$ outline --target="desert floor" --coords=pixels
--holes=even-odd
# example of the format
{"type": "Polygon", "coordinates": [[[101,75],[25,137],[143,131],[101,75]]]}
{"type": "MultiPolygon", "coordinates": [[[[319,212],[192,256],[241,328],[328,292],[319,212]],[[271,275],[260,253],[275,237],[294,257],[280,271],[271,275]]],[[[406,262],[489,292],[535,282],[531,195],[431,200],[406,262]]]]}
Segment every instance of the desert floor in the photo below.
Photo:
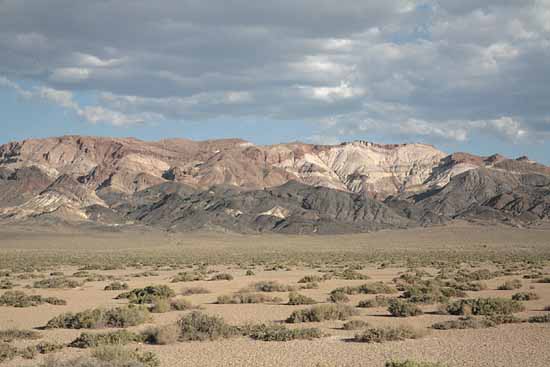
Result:
{"type": "MultiPolygon", "coordinates": [[[[550,284],[523,277],[532,271],[530,264],[537,263],[542,274],[550,274],[550,228],[525,229],[461,224],[449,227],[388,231],[356,235],[318,236],[241,235],[217,233],[171,233],[148,230],[114,229],[108,232],[94,229],[0,227],[0,270],[10,271],[10,279],[17,285],[11,290],[21,290],[28,294],[58,297],[67,301],[65,306],[45,304],[32,307],[19,308],[0,305],[0,329],[38,329],[42,340],[68,344],[84,330],[54,329],[41,330],[48,320],[64,312],[127,304],[127,300],[114,299],[122,291],[105,291],[104,287],[112,281],[88,281],[82,286],[70,289],[35,289],[33,283],[55,271],[70,276],[87,265],[110,265],[90,272],[126,281],[131,289],[152,285],[167,284],[181,297],[200,307],[204,313],[221,316],[231,325],[267,322],[281,323],[295,310],[311,307],[285,305],[289,292],[271,292],[269,296],[278,296],[283,300],[276,304],[214,304],[218,296],[232,294],[256,282],[273,280],[283,284],[298,286],[298,280],[307,275],[322,275],[322,269],[343,269],[354,264],[360,273],[370,276],[370,280],[347,280],[336,277],[319,283],[319,289],[299,289],[299,293],[326,304],[330,291],[338,287],[353,286],[376,281],[392,284],[393,279],[412,269],[436,275],[441,263],[452,263],[464,269],[510,270],[506,274],[485,281],[487,289],[468,293],[468,297],[509,297],[520,291],[536,292],[541,299],[523,302],[526,310],[516,314],[519,318],[548,314],[544,310],[550,303],[550,284]],[[215,281],[170,282],[177,273],[199,267],[208,269],[209,274],[230,273],[235,279],[215,281]],[[184,288],[201,286],[211,293],[186,296],[179,295],[184,288]],[[497,290],[498,286],[511,279],[521,279],[521,289],[497,290]],[[138,277],[133,275],[153,270],[153,275],[138,277]],[[245,275],[247,269],[253,270],[254,276],[245,275]]],[[[411,360],[440,363],[450,367],[511,366],[550,367],[550,323],[519,323],[479,329],[451,330],[435,330],[430,328],[433,323],[458,318],[437,313],[438,304],[421,305],[424,315],[412,317],[391,317],[386,307],[358,308],[360,314],[351,318],[365,321],[372,327],[391,325],[410,325],[426,331],[427,335],[419,339],[380,343],[361,343],[350,340],[358,332],[342,330],[343,321],[292,324],[288,327],[318,327],[327,335],[319,339],[278,342],[257,341],[244,336],[212,341],[180,342],[168,345],[130,344],[130,348],[154,352],[160,358],[161,366],[371,366],[381,367],[389,360],[411,360]]],[[[152,323],[128,328],[133,331],[143,330],[150,326],[174,323],[189,311],[171,311],[164,313],[154,313],[152,323]]],[[[31,360],[18,357],[0,364],[4,366],[38,366],[45,357],[40,354],[31,360]]],[[[88,354],[90,350],[66,347],[53,355],[62,359],[88,354]]],[[[348,304],[354,306],[361,300],[375,298],[369,294],[353,294],[348,304]]],[[[13,346],[22,347],[38,341],[12,341],[13,346]]]]}

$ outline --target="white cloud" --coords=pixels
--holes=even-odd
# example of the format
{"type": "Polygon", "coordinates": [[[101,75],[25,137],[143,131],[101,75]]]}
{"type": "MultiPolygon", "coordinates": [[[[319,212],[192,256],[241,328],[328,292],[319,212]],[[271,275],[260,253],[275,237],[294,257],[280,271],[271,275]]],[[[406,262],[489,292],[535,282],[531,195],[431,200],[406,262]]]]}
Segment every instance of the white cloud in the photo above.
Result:
{"type": "Polygon", "coordinates": [[[47,3],[24,0],[6,0],[0,15],[1,75],[10,76],[0,83],[13,89],[21,96],[42,98],[64,106],[88,121],[130,124],[160,119],[189,120],[243,116],[316,122],[311,135],[330,136],[376,133],[393,138],[406,139],[414,137],[466,141],[476,134],[491,134],[504,142],[526,141],[526,137],[547,136],[550,127],[546,122],[550,89],[550,0],[410,0],[356,1],[283,0],[272,2],[235,0],[229,8],[220,2],[166,0],[162,5],[124,0],[108,3],[92,0],[85,3],[68,0],[58,0],[56,8],[47,3]],[[40,94],[39,90],[24,90],[10,80],[73,93],[72,99],[40,94]],[[99,96],[98,106],[72,106],[81,90],[99,96]]]}
{"type": "Polygon", "coordinates": [[[68,83],[74,83],[83,81],[89,78],[91,73],[90,69],[82,68],[76,68],[73,67],[69,68],[61,68],[55,69],[49,79],[55,82],[68,83]]]}

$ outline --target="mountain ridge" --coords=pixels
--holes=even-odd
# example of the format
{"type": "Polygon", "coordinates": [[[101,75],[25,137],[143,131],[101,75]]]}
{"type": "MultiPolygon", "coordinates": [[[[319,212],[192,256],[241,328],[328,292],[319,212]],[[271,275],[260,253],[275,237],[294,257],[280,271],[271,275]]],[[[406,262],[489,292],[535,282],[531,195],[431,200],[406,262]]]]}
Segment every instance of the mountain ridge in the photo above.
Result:
{"type": "Polygon", "coordinates": [[[509,159],[497,154],[485,157],[462,152],[447,154],[430,145],[419,143],[385,144],[357,141],[333,145],[306,144],[298,142],[268,145],[256,145],[241,139],[223,139],[200,141],[177,138],[150,142],[132,138],[116,138],[69,135],[42,139],[30,139],[0,145],[0,221],[9,222],[48,217],[71,221],[86,221],[111,225],[129,225],[137,223],[171,229],[186,230],[217,228],[241,232],[326,233],[368,231],[377,229],[442,224],[458,219],[512,224],[526,226],[547,220],[550,212],[550,168],[524,157],[509,159]]]}

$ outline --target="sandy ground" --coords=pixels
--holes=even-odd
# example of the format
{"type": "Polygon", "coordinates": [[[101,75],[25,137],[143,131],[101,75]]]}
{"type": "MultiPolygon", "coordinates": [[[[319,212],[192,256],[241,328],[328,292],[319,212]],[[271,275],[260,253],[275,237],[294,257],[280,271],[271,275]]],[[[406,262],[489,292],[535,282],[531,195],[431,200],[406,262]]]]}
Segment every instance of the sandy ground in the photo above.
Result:
{"type": "MultiPolygon", "coordinates": [[[[220,234],[177,234],[150,232],[79,233],[71,230],[44,231],[15,228],[0,228],[0,262],[7,259],[46,258],[53,253],[75,256],[85,253],[87,257],[121,254],[182,258],[199,261],[203,258],[218,263],[220,256],[232,260],[239,257],[278,259],[281,254],[292,257],[313,253],[327,253],[337,264],[339,253],[346,259],[355,255],[362,259],[370,254],[429,256],[451,253],[530,253],[546,257],[550,251],[550,229],[524,230],[505,227],[483,227],[458,226],[447,228],[379,232],[371,234],[321,237],[247,236],[220,234]]],[[[213,342],[191,342],[162,346],[136,345],[139,349],[155,351],[160,358],[163,366],[171,367],[182,366],[383,366],[385,361],[392,359],[410,359],[443,363],[448,366],[511,366],[550,367],[550,324],[514,324],[476,330],[431,330],[427,336],[421,339],[379,344],[354,343],[349,340],[356,332],[341,330],[342,321],[329,322],[302,324],[294,327],[319,327],[329,336],[314,341],[262,342],[243,337],[213,342]]],[[[159,276],[136,278],[130,276],[150,268],[98,271],[91,272],[126,278],[131,289],[156,284],[168,284],[178,293],[182,288],[203,286],[212,293],[183,297],[203,308],[205,313],[222,316],[228,323],[239,325],[249,322],[282,322],[294,310],[306,307],[277,304],[215,305],[216,296],[230,294],[261,280],[276,280],[284,284],[294,284],[305,275],[320,274],[305,264],[290,265],[290,270],[266,271],[263,266],[256,266],[254,276],[245,276],[245,270],[232,263],[210,265],[209,269],[231,273],[235,278],[231,281],[208,281],[169,283],[178,270],[158,270],[159,276]]],[[[68,301],[66,306],[43,305],[26,308],[0,307],[0,330],[10,328],[30,329],[43,327],[49,319],[61,313],[123,304],[127,301],[113,299],[121,292],[102,290],[108,282],[89,282],[77,289],[26,289],[34,280],[17,280],[18,288],[30,294],[59,297],[68,301]]],[[[468,292],[471,297],[508,297],[519,291],[534,291],[540,296],[539,300],[525,302],[526,311],[517,315],[523,317],[545,313],[544,307],[550,305],[550,284],[538,284],[524,278],[522,289],[511,291],[495,290],[504,280],[521,278],[516,275],[487,280],[488,289],[480,292],[468,292]]],[[[455,318],[451,316],[435,314],[436,306],[423,306],[424,316],[404,318],[392,318],[385,308],[360,309],[360,315],[353,318],[366,321],[373,326],[406,324],[427,330],[435,322],[455,318]]],[[[320,288],[299,291],[321,302],[326,302],[328,292],[337,287],[362,284],[367,281],[334,279],[320,283],[320,288]]],[[[381,269],[378,264],[368,263],[361,272],[371,277],[370,281],[389,282],[407,268],[397,265],[381,269]]],[[[40,330],[43,340],[68,343],[80,334],[78,330],[40,330]]],[[[161,325],[176,321],[187,312],[154,313],[154,325],[161,325]]],[[[17,358],[1,366],[36,366],[42,357],[31,361],[17,358]]],[[[72,275],[79,267],[55,264],[49,268],[72,275]]],[[[74,348],[66,348],[57,355],[63,358],[88,353],[74,348]]],[[[355,305],[360,300],[375,297],[370,295],[353,295],[350,304],[355,305]]],[[[289,293],[271,293],[286,300],[289,293]]],[[[494,268],[493,264],[482,263],[479,268],[494,268]]],[[[131,330],[140,330],[148,326],[142,325],[131,330]]],[[[15,342],[19,347],[30,342],[15,342]]],[[[545,271],[550,272],[550,264],[546,263],[545,271]]],[[[424,268],[433,273],[434,268],[424,268]]]]}

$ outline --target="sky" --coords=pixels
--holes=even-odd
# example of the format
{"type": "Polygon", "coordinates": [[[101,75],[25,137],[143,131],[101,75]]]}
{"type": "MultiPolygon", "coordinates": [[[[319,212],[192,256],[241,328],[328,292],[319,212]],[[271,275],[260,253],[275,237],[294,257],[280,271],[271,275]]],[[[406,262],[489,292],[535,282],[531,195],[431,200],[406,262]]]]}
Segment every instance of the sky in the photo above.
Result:
{"type": "Polygon", "coordinates": [[[237,137],[261,144],[297,141],[325,144],[361,139],[383,143],[424,142],[448,152],[466,151],[484,156],[498,152],[511,157],[524,155],[550,165],[550,0],[288,0],[268,1],[246,0],[84,0],[0,0],[0,143],[28,138],[71,134],[113,136],[132,136],[149,141],[179,136],[198,140],[237,137]]]}

